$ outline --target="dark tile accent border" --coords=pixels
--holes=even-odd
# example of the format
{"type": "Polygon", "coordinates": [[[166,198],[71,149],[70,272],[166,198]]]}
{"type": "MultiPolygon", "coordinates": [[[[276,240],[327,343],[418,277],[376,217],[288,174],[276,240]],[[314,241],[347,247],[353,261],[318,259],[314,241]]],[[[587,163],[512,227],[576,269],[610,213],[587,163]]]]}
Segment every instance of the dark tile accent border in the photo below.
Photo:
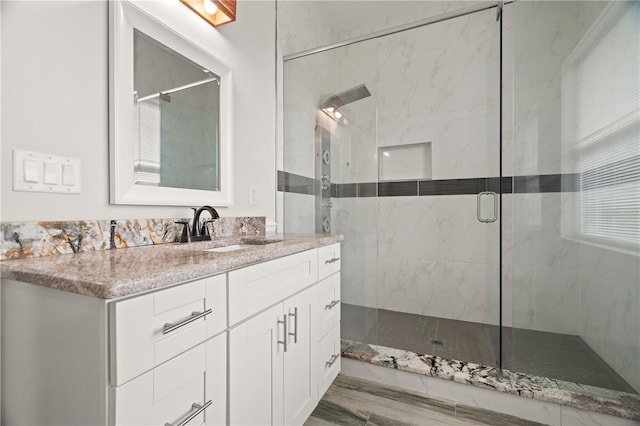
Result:
{"type": "Polygon", "coordinates": [[[345,184],[336,184],[336,198],[352,198],[357,197],[357,183],[347,183],[345,184]]]}
{"type": "Polygon", "coordinates": [[[277,175],[277,187],[278,191],[310,195],[315,195],[315,179],[308,177],[286,172],[278,170],[277,175]]]}
{"type": "Polygon", "coordinates": [[[378,183],[378,196],[418,196],[418,181],[412,180],[414,181],[381,182],[378,183]]]}
{"type": "Polygon", "coordinates": [[[512,189],[514,193],[542,193],[565,192],[574,192],[579,191],[580,185],[580,174],[552,174],[548,175],[541,175],[519,176],[513,177],[512,189]]]}
{"type": "Polygon", "coordinates": [[[457,179],[435,180],[425,180],[419,182],[420,188],[419,195],[457,195],[476,194],[482,190],[480,188],[484,186],[485,178],[472,178],[470,179],[457,179]]]}
{"type": "MultiPolygon", "coordinates": [[[[502,180],[503,190],[503,194],[506,194],[513,193],[513,177],[503,177],[502,180]]],[[[495,181],[496,186],[499,180],[499,179],[494,177],[495,181]]],[[[494,189],[490,189],[497,193],[498,191],[494,189]]],[[[493,186],[493,182],[492,180],[492,184],[493,186]]],[[[495,188],[498,189],[500,188],[495,188]]]]}
{"type": "Polygon", "coordinates": [[[358,189],[358,197],[377,197],[378,193],[378,184],[375,182],[369,182],[365,183],[357,183],[358,189]]]}
{"type": "MultiPolygon", "coordinates": [[[[498,193],[500,189],[500,177],[446,179],[432,180],[413,180],[386,182],[344,183],[331,183],[331,197],[338,198],[405,196],[462,195],[472,195],[484,191],[492,191],[498,193]]],[[[640,170],[634,170],[625,175],[615,175],[615,165],[607,165],[582,174],[578,173],[516,176],[502,177],[502,194],[577,192],[582,189],[586,190],[614,185],[620,183],[640,180],[640,170]]],[[[278,171],[278,191],[311,195],[315,194],[315,179],[280,171],[278,171]]],[[[623,162],[630,165],[640,164],[640,156],[623,162]]]]}
{"type": "Polygon", "coordinates": [[[277,191],[284,192],[285,192],[285,183],[284,185],[286,172],[285,172],[281,170],[277,170],[277,191]]]}

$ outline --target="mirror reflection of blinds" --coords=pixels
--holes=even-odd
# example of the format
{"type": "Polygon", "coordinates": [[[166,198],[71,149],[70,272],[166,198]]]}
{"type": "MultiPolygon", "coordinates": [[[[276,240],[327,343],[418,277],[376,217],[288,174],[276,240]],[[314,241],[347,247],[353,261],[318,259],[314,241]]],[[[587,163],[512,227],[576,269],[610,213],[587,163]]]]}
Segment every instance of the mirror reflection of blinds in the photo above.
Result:
{"type": "Polygon", "coordinates": [[[137,110],[135,126],[136,134],[134,138],[134,178],[137,183],[156,184],[160,184],[160,110],[157,97],[155,98],[137,102],[137,110]]]}
{"type": "Polygon", "coordinates": [[[600,28],[600,38],[584,52],[576,72],[576,115],[575,128],[576,144],[580,154],[581,185],[580,200],[580,232],[584,238],[611,243],[627,248],[640,249],[640,48],[639,12],[640,5],[631,3],[622,14],[618,12],[615,20],[605,19],[607,27],[605,31],[600,28]]]}

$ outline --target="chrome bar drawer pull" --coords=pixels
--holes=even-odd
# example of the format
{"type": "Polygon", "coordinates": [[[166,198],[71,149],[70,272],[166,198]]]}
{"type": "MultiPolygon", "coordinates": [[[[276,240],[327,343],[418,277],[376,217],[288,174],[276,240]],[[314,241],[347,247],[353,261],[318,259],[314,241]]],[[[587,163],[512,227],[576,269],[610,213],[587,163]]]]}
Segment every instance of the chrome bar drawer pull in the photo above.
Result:
{"type": "Polygon", "coordinates": [[[184,426],[205,410],[212,405],[212,400],[208,400],[204,405],[196,404],[198,403],[193,403],[191,409],[184,419],[178,423],[174,424],[175,423],[165,423],[165,426],[184,426]]]}
{"type": "Polygon", "coordinates": [[[340,260],[339,256],[338,258],[334,257],[330,259],[325,261],[325,264],[331,264],[336,262],[340,260]]]}
{"type": "Polygon", "coordinates": [[[288,338],[287,327],[287,317],[285,314],[282,321],[280,320],[277,321],[278,324],[283,324],[284,328],[284,339],[282,340],[278,340],[277,342],[278,344],[282,344],[284,348],[284,352],[287,352],[287,342],[288,338]]]}
{"type": "Polygon", "coordinates": [[[340,302],[339,298],[338,300],[334,300],[329,304],[328,304],[325,306],[325,310],[334,308],[340,302]]]}
{"type": "Polygon", "coordinates": [[[332,367],[334,363],[335,363],[340,356],[339,354],[335,354],[331,356],[330,360],[325,363],[325,366],[328,367],[332,367]]]}
{"type": "Polygon", "coordinates": [[[192,312],[192,316],[176,324],[169,323],[165,323],[163,331],[163,334],[167,334],[190,323],[206,316],[212,313],[212,309],[208,309],[203,312],[192,312]]]}
{"type": "Polygon", "coordinates": [[[295,331],[293,332],[294,333],[290,332],[287,334],[294,337],[294,343],[297,343],[298,322],[298,309],[296,306],[293,314],[289,313],[288,315],[291,317],[294,317],[294,325],[295,331]]]}

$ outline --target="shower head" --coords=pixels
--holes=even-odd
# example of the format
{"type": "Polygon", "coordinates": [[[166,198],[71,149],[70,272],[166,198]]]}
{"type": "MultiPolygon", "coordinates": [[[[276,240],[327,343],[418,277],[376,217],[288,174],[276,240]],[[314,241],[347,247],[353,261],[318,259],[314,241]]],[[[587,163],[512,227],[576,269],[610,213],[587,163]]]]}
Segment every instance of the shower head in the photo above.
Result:
{"type": "Polygon", "coordinates": [[[367,97],[371,96],[371,94],[367,88],[365,84],[361,84],[352,88],[335,95],[331,96],[321,103],[320,109],[325,110],[329,108],[336,110],[341,107],[367,97]]]}

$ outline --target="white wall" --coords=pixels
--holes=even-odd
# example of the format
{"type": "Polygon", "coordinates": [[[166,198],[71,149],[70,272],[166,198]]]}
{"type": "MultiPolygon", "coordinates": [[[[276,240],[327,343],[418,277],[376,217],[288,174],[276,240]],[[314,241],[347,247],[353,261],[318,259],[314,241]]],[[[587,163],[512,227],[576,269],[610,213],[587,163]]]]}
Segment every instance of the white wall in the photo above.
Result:
{"type": "MultiPolygon", "coordinates": [[[[108,26],[107,1],[49,1],[39,2],[1,1],[1,88],[1,199],[0,221],[11,221],[179,217],[191,214],[187,207],[118,206],[109,204],[108,107],[108,26]],[[15,148],[78,158],[82,161],[82,194],[74,196],[11,191],[11,151],[15,148]]],[[[179,2],[139,1],[140,6],[209,51],[232,68],[234,75],[234,205],[220,210],[222,216],[265,215],[269,221],[275,219],[275,3],[271,1],[239,1],[237,22],[215,29],[179,2]],[[256,185],[260,204],[254,206],[249,205],[249,185],[256,185]]]]}

